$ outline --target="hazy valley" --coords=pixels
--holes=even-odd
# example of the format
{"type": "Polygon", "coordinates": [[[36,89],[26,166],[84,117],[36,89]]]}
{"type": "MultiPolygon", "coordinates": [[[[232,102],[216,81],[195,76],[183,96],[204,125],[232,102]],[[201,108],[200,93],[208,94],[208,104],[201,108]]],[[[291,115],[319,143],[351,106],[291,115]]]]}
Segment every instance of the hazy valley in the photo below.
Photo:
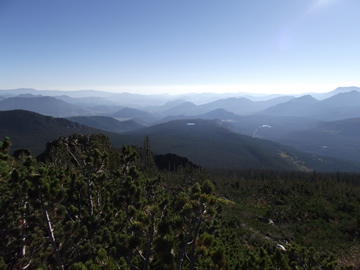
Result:
{"type": "Polygon", "coordinates": [[[290,170],[360,171],[360,139],[359,135],[360,109],[360,89],[356,87],[337,88],[329,93],[295,96],[251,96],[239,93],[232,96],[211,94],[192,94],[175,96],[167,95],[139,95],[124,93],[118,94],[96,91],[39,91],[31,89],[0,90],[0,105],[1,137],[10,136],[14,148],[28,148],[36,155],[41,153],[47,142],[74,133],[104,133],[111,138],[113,144],[118,147],[124,144],[142,145],[144,137],[148,135],[150,139],[152,150],[155,154],[173,153],[187,158],[199,165],[209,168],[260,168],[290,170]]]}

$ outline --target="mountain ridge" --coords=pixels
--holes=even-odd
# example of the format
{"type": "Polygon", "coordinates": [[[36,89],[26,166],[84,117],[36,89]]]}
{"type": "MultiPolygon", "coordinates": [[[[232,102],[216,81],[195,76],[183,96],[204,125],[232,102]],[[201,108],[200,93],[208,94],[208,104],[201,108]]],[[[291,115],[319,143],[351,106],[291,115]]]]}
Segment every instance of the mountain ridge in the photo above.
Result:
{"type": "Polygon", "coordinates": [[[0,110],[4,111],[9,110],[26,110],[36,112],[40,114],[52,116],[63,117],[78,115],[83,115],[92,114],[91,110],[85,108],[70,104],[66,102],[56,98],[47,96],[35,96],[31,97],[11,97],[0,101],[0,110]]]}
{"type": "Polygon", "coordinates": [[[219,120],[202,120],[197,119],[173,121],[120,134],[102,131],[75,123],[66,119],[56,118],[22,110],[0,112],[1,137],[9,136],[14,148],[26,148],[39,155],[44,150],[46,142],[75,133],[87,134],[102,133],[109,137],[113,145],[120,148],[124,144],[141,146],[146,135],[150,138],[151,148],[155,154],[164,154],[171,153],[188,158],[192,162],[204,167],[223,168],[249,168],[291,170],[303,170],[308,171],[314,169],[321,171],[345,170],[352,171],[360,168],[353,163],[327,158],[313,156],[273,142],[234,133],[228,129],[226,123],[219,120]]]}

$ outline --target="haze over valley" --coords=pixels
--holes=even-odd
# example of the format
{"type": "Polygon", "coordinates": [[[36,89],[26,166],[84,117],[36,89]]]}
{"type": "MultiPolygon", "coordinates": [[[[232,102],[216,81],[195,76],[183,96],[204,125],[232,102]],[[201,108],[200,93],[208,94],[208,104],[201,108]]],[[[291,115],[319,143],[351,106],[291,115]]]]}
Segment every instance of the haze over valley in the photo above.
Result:
{"type": "Polygon", "coordinates": [[[224,168],[254,168],[311,170],[342,171],[358,171],[360,162],[360,140],[359,136],[360,108],[360,87],[342,87],[327,93],[319,94],[263,96],[252,96],[247,93],[240,93],[227,96],[223,94],[146,95],[123,93],[116,94],[108,92],[94,91],[40,91],[33,89],[0,90],[1,136],[10,136],[14,148],[27,148],[39,155],[47,142],[72,133],[81,133],[85,132],[110,134],[118,148],[123,144],[142,145],[144,137],[148,134],[154,154],[171,153],[186,157],[200,166],[224,168]],[[32,144],[27,143],[30,139],[27,134],[36,134],[32,144]],[[26,119],[25,123],[16,122],[26,119]],[[319,162],[324,159],[330,161],[319,162]],[[42,122],[40,126],[36,121],[42,122]],[[24,111],[37,113],[31,114],[24,111]]]}

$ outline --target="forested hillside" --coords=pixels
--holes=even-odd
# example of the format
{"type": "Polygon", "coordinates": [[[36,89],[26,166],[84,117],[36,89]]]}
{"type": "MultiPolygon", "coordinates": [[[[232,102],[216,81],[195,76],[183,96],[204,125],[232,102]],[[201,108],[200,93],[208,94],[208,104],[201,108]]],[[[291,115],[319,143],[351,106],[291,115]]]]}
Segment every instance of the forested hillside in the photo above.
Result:
{"type": "Polygon", "coordinates": [[[0,111],[0,134],[1,138],[7,136],[11,139],[14,146],[12,150],[16,150],[21,148],[28,149],[35,155],[42,153],[45,149],[46,142],[57,139],[60,136],[68,136],[74,133],[79,133],[84,134],[93,133],[97,131],[96,129],[81,125],[62,118],[55,118],[28,111],[20,110],[13,110],[11,111],[0,111]]]}
{"type": "Polygon", "coordinates": [[[324,173],[316,172],[308,173],[246,170],[230,172],[226,170],[206,171],[196,167],[179,167],[172,171],[157,169],[153,160],[148,137],[144,141],[144,148],[124,146],[120,149],[112,147],[109,139],[103,135],[74,135],[47,143],[46,151],[37,160],[26,151],[16,151],[14,156],[8,155],[12,143],[6,137],[0,145],[0,226],[1,230],[0,255],[0,269],[263,269],[351,269],[360,267],[358,256],[359,250],[360,199],[359,174],[324,173]]]}
{"type": "MultiPolygon", "coordinates": [[[[197,164],[205,168],[226,168],[230,169],[249,168],[283,170],[328,171],[332,172],[341,171],[360,172],[360,162],[330,158],[308,154],[286,146],[266,140],[238,134],[229,129],[228,124],[218,120],[209,120],[197,119],[172,121],[120,134],[106,130],[120,128],[133,127],[134,122],[120,122],[110,117],[82,117],[80,123],[87,122],[90,126],[86,126],[61,118],[56,118],[22,110],[0,112],[0,138],[9,137],[13,145],[12,152],[17,149],[27,149],[36,157],[45,150],[46,144],[62,136],[68,136],[74,133],[83,134],[103,134],[109,137],[113,146],[119,148],[123,145],[142,145],[145,136],[150,136],[152,143],[152,149],[154,153],[163,155],[171,153],[186,157],[197,164]]],[[[356,152],[357,147],[353,146],[349,153],[356,152]]],[[[339,144],[334,142],[339,147],[339,144]]]]}
{"type": "Polygon", "coordinates": [[[310,171],[314,170],[335,172],[338,171],[349,171],[358,172],[360,169],[360,162],[343,160],[310,154],[305,153],[284,145],[267,140],[234,133],[224,121],[216,120],[190,119],[192,120],[175,120],[145,128],[128,132],[122,134],[122,141],[127,144],[136,145],[141,145],[143,139],[147,134],[151,139],[154,152],[158,154],[164,154],[171,152],[188,158],[192,161],[206,168],[226,168],[230,169],[247,168],[287,170],[295,170],[310,171]]]}

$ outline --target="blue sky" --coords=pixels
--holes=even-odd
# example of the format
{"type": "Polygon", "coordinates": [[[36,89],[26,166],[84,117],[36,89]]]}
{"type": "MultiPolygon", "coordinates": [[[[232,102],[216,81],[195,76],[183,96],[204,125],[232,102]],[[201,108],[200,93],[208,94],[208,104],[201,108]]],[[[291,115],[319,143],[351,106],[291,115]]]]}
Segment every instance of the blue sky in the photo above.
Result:
{"type": "Polygon", "coordinates": [[[86,89],[140,93],[231,92],[293,93],[330,91],[339,86],[360,86],[360,0],[354,0],[105,0],[0,0],[0,89],[27,87],[39,89],[77,90],[86,89]]]}

